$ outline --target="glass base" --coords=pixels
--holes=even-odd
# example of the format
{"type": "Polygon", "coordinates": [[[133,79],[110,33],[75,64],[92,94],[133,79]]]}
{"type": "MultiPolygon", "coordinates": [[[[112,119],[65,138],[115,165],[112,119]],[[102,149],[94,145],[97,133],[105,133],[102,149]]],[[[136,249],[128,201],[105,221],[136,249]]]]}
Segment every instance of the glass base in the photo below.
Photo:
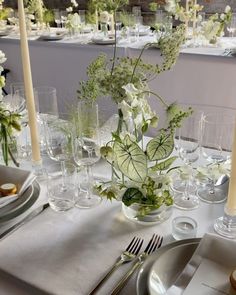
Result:
{"type": "Polygon", "coordinates": [[[200,188],[197,193],[200,199],[205,202],[210,203],[221,203],[225,201],[227,197],[227,195],[225,191],[221,189],[216,188],[214,189],[214,193],[211,193],[209,187],[203,187],[205,188],[200,188]]]}
{"type": "Polygon", "coordinates": [[[158,209],[151,209],[151,207],[149,211],[148,205],[137,204],[133,204],[129,206],[127,206],[122,203],[122,210],[125,216],[125,217],[134,222],[144,225],[151,225],[160,223],[166,220],[172,215],[173,207],[174,206],[167,206],[163,205],[158,209]],[[146,212],[146,214],[140,214],[140,212],[146,212]]]}
{"type": "Polygon", "coordinates": [[[98,206],[101,202],[101,200],[102,200],[100,196],[91,194],[92,195],[88,195],[88,193],[86,192],[81,193],[81,191],[78,196],[78,198],[75,203],[75,207],[87,209],[98,206]]]}
{"type": "Polygon", "coordinates": [[[214,224],[214,228],[216,232],[220,235],[231,239],[235,239],[236,237],[236,214],[235,216],[231,216],[225,213],[224,216],[217,219],[216,220],[214,224]]]}
{"type": "MultiPolygon", "coordinates": [[[[178,180],[174,182],[172,188],[175,191],[180,192],[184,192],[186,188],[186,183],[182,181],[178,180]]],[[[188,186],[188,190],[190,193],[194,193],[196,190],[196,185],[195,185],[192,183],[191,182],[188,186]]]]}
{"type": "Polygon", "coordinates": [[[175,207],[176,207],[183,210],[190,210],[197,209],[199,206],[199,199],[196,195],[190,194],[187,195],[187,197],[182,193],[178,193],[174,195],[174,203],[175,207]]]}

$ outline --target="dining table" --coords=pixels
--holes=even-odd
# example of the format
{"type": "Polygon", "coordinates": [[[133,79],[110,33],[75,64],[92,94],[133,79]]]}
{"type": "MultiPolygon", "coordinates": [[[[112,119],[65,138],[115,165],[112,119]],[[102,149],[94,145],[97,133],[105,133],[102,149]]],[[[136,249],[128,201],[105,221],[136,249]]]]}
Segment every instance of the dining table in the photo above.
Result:
{"type": "MultiPolygon", "coordinates": [[[[189,211],[185,211],[175,208],[170,218],[161,223],[150,226],[136,223],[126,218],[123,213],[120,201],[111,201],[104,199],[98,206],[88,209],[74,208],[65,212],[56,212],[48,208],[12,233],[4,238],[0,242],[0,294],[9,295],[45,295],[49,294],[62,295],[87,295],[125,249],[134,236],[144,239],[143,250],[154,233],[163,237],[163,246],[175,242],[172,233],[172,221],[175,216],[189,216],[197,221],[197,238],[202,238],[205,233],[214,233],[213,224],[215,219],[223,215],[224,203],[212,204],[201,202],[199,208],[189,211]]],[[[38,199],[27,211],[7,222],[0,223],[0,234],[40,205],[48,202],[47,189],[47,177],[41,176],[36,180],[40,188],[38,199]]],[[[123,265],[118,268],[100,289],[97,294],[109,294],[119,280],[131,266],[132,262],[123,265]]],[[[94,167],[94,180],[109,179],[111,175],[111,168],[101,159],[94,167]]],[[[136,272],[121,291],[121,295],[141,294],[138,289],[137,280],[138,271],[136,272]]],[[[21,169],[31,169],[31,162],[22,161],[21,169]]],[[[43,161],[45,167],[53,161],[44,156],[43,161]]]]}
{"type": "MultiPolygon", "coordinates": [[[[174,67],[170,70],[160,74],[153,80],[149,84],[152,91],[159,94],[166,100],[170,102],[178,101],[182,103],[197,104],[206,104],[224,107],[236,108],[235,94],[236,90],[234,80],[235,74],[236,60],[235,55],[228,54],[230,49],[236,48],[236,37],[222,37],[217,44],[200,45],[190,46],[186,44],[182,46],[179,57],[174,67]]],[[[29,36],[29,45],[33,83],[34,86],[51,86],[57,88],[58,105],[60,112],[66,112],[71,105],[77,100],[77,91],[79,88],[80,82],[87,79],[87,66],[100,54],[105,54],[112,59],[114,46],[111,44],[98,44],[92,41],[92,36],[89,34],[84,34],[73,37],[66,36],[58,40],[43,40],[33,31],[34,35],[29,36]]],[[[0,38],[0,49],[6,53],[7,60],[4,66],[10,70],[6,82],[6,89],[9,93],[11,83],[23,81],[22,65],[20,59],[20,48],[19,35],[13,33],[0,38]]],[[[142,48],[146,43],[155,41],[155,34],[151,33],[146,36],[141,36],[137,39],[123,40],[118,41],[117,55],[121,57],[137,57],[140,53],[142,48]]],[[[150,48],[143,53],[143,60],[154,65],[159,63],[163,60],[160,51],[156,48],[150,48]]],[[[108,119],[115,111],[114,103],[109,99],[103,97],[99,99],[99,105],[105,115],[104,119],[108,119]]],[[[151,96],[150,102],[153,108],[158,109],[159,107],[157,100],[151,96]]],[[[52,32],[59,29],[54,28],[52,32]]]]}

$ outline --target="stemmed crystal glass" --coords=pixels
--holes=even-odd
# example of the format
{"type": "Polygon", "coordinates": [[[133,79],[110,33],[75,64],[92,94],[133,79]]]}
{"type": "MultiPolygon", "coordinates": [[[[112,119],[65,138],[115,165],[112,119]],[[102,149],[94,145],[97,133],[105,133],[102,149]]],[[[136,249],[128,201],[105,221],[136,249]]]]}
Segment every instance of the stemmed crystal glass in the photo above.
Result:
{"type": "MultiPolygon", "coordinates": [[[[65,178],[65,161],[70,161],[72,158],[72,124],[69,120],[68,114],[61,114],[59,119],[57,119],[45,122],[45,135],[46,141],[47,153],[50,158],[55,161],[59,161],[61,164],[61,168],[62,178],[65,178]]],[[[66,185],[63,181],[63,189],[66,189],[66,185]]]]}
{"type": "Polygon", "coordinates": [[[78,166],[86,167],[86,183],[80,183],[80,192],[78,200],[76,203],[76,206],[82,208],[88,208],[93,207],[99,204],[101,200],[101,198],[93,193],[93,178],[92,167],[100,158],[100,139],[98,117],[98,105],[94,103],[86,101],[80,101],[78,105],[78,126],[76,126],[76,130],[74,132],[73,151],[74,160],[78,166]]]}
{"type": "MultiPolygon", "coordinates": [[[[229,114],[222,109],[222,112],[212,113],[205,115],[202,121],[202,142],[201,153],[203,157],[209,162],[208,167],[222,163],[229,159],[230,159],[232,142],[232,131],[234,127],[234,115],[229,114]]],[[[215,175],[214,171],[208,168],[209,172],[209,177],[208,175],[209,182],[207,185],[203,186],[198,189],[198,195],[201,200],[210,203],[218,203],[222,202],[226,199],[227,195],[222,189],[220,185],[216,185],[218,180],[215,175]]]]}
{"type": "Polygon", "coordinates": [[[197,208],[199,205],[199,200],[192,189],[190,189],[191,180],[192,174],[192,164],[198,160],[199,156],[199,152],[201,129],[201,119],[202,113],[199,111],[195,111],[190,117],[186,118],[182,126],[176,131],[175,140],[178,147],[178,152],[180,157],[188,168],[189,168],[190,174],[188,178],[185,182],[185,187],[183,192],[176,192],[174,196],[174,202],[175,206],[181,209],[189,210],[197,208]]]}

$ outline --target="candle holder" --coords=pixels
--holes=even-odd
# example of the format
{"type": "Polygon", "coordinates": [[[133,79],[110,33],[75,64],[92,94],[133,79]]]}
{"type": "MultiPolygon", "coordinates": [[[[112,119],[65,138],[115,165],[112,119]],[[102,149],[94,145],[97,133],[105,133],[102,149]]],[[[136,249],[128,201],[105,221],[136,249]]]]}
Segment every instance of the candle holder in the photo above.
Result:
{"type": "Polygon", "coordinates": [[[215,231],[220,235],[231,239],[235,239],[236,237],[236,210],[227,210],[227,208],[225,207],[223,216],[215,220],[214,227],[215,231]]]}
{"type": "Polygon", "coordinates": [[[180,240],[184,239],[195,238],[196,237],[197,229],[197,223],[193,218],[186,216],[177,216],[179,217],[175,217],[172,222],[172,236],[173,236],[175,240],[180,240]]]}
{"type": "Polygon", "coordinates": [[[32,167],[34,174],[37,178],[37,179],[41,178],[44,178],[46,174],[46,170],[43,167],[42,160],[38,161],[32,161],[32,167]]]}

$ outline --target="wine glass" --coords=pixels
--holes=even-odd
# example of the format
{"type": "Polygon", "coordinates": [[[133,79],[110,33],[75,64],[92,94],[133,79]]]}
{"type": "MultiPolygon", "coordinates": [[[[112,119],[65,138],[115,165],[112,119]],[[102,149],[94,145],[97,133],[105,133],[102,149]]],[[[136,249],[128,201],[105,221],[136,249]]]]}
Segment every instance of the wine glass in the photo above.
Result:
{"type": "MultiPolygon", "coordinates": [[[[48,156],[53,160],[60,162],[61,166],[62,180],[66,179],[65,178],[66,169],[65,166],[65,161],[70,161],[72,158],[72,130],[73,126],[71,121],[69,119],[69,114],[60,114],[60,117],[61,118],[45,122],[45,135],[47,151],[48,156]]],[[[65,180],[62,186],[65,191],[67,189],[65,180]]]]}
{"type": "Polygon", "coordinates": [[[231,154],[232,138],[232,131],[234,127],[234,122],[235,118],[233,114],[229,114],[222,109],[222,111],[217,113],[212,113],[205,115],[202,121],[202,140],[201,153],[203,158],[207,160],[209,164],[207,165],[209,173],[208,178],[209,182],[203,186],[198,189],[198,195],[201,200],[210,203],[220,203],[224,201],[227,196],[222,189],[220,185],[217,185],[218,181],[215,174],[213,169],[209,169],[214,165],[223,163],[229,159],[231,154]]]}
{"type": "Polygon", "coordinates": [[[55,9],[53,10],[54,14],[54,19],[58,29],[59,28],[61,27],[61,17],[60,10],[59,9],[55,9]]]}
{"type": "Polygon", "coordinates": [[[76,203],[76,206],[82,208],[88,208],[93,207],[99,204],[102,199],[98,196],[93,194],[92,190],[93,188],[93,178],[92,167],[100,158],[100,139],[98,117],[98,105],[92,102],[86,101],[80,101],[78,105],[78,124],[75,129],[74,133],[73,146],[73,152],[74,160],[78,166],[86,167],[86,183],[80,183],[80,192],[79,197],[76,203]]]}
{"type": "Polygon", "coordinates": [[[202,113],[199,111],[195,111],[190,117],[186,118],[181,127],[176,130],[175,141],[177,141],[178,151],[180,157],[188,168],[189,176],[185,183],[184,192],[176,192],[174,195],[174,202],[175,206],[181,209],[190,210],[197,208],[199,205],[199,199],[191,188],[192,164],[198,160],[199,156],[200,137],[201,131],[201,119],[202,113]]]}
{"type": "Polygon", "coordinates": [[[236,30],[236,13],[232,13],[231,21],[228,23],[227,30],[232,38],[233,36],[234,38],[234,34],[236,30]]]}

